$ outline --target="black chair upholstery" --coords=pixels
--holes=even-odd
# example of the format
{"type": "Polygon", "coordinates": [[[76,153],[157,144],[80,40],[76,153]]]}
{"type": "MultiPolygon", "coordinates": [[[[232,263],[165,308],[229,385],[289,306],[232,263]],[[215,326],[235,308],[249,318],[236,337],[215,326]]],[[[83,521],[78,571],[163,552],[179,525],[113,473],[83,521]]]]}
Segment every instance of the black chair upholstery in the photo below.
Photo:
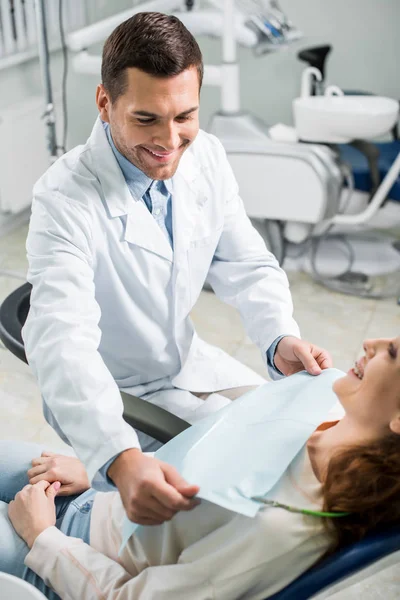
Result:
{"type": "MultiPolygon", "coordinates": [[[[121,396],[124,404],[124,419],[133,427],[149,435],[163,443],[165,443],[189,427],[189,423],[161,408],[134,396],[121,392],[121,396]]],[[[27,363],[21,332],[29,311],[30,305],[31,284],[26,283],[13,292],[5,299],[0,307],[0,337],[6,348],[21,360],[27,363]]]]}
{"type": "Polygon", "coordinates": [[[30,302],[31,284],[26,283],[10,294],[3,302],[0,307],[0,338],[4,345],[9,350],[23,362],[27,363],[21,332],[23,324],[24,324],[29,311],[30,302]]]}

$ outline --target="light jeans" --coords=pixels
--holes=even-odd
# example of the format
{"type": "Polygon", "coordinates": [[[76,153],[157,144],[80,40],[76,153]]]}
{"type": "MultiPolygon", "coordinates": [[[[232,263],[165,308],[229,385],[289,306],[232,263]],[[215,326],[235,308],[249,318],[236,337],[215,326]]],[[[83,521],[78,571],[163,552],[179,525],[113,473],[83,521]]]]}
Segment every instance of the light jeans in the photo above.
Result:
{"type": "MultiPolygon", "coordinates": [[[[48,449],[36,444],[23,442],[5,441],[0,441],[0,570],[24,579],[35,586],[50,600],[59,600],[59,596],[47,586],[41,578],[24,565],[24,559],[29,551],[28,547],[15,531],[8,517],[8,504],[23,487],[29,483],[27,473],[33,458],[40,456],[43,450],[48,449]]],[[[56,526],[67,535],[80,538],[89,544],[90,517],[95,491],[91,489],[78,496],[60,496],[55,498],[56,512],[56,526]]]]}

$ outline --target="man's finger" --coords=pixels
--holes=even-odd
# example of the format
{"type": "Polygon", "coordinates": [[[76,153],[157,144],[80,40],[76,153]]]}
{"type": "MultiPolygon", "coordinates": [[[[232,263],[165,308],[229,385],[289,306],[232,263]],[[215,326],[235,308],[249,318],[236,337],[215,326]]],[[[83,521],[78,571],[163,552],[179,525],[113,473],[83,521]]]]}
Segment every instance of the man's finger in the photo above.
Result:
{"type": "Polygon", "coordinates": [[[48,462],[49,458],[47,457],[37,457],[33,459],[32,459],[31,463],[33,467],[45,464],[48,462]]]}
{"type": "Polygon", "coordinates": [[[173,517],[165,517],[157,511],[152,510],[147,507],[142,509],[136,507],[134,512],[135,516],[134,521],[137,522],[141,522],[145,519],[152,520],[150,521],[162,523],[168,520],[173,517]]]}
{"type": "Polygon", "coordinates": [[[199,486],[187,483],[186,481],[179,473],[175,468],[169,465],[163,465],[163,470],[166,482],[173,486],[175,489],[183,495],[190,498],[195,495],[199,492],[199,486]]]}
{"type": "Polygon", "coordinates": [[[163,521],[170,520],[175,515],[177,511],[167,508],[162,504],[154,497],[151,497],[146,504],[146,509],[150,509],[154,515],[158,515],[156,516],[163,521]]]}
{"type": "Polygon", "coordinates": [[[311,352],[312,352],[312,348],[307,345],[300,345],[295,349],[295,353],[297,357],[301,362],[308,373],[312,375],[318,375],[321,373],[321,369],[311,352]]]}
{"type": "Polygon", "coordinates": [[[169,513],[175,514],[175,511],[171,511],[167,509],[154,498],[150,497],[146,497],[144,501],[140,502],[135,502],[126,506],[124,505],[128,518],[132,521],[139,524],[144,524],[144,520],[151,520],[153,525],[155,521],[162,523],[170,518],[169,513]]]}
{"type": "Polygon", "coordinates": [[[48,451],[43,451],[41,454],[42,457],[51,457],[56,456],[56,453],[55,453],[48,451]]]}
{"type": "Polygon", "coordinates": [[[172,486],[166,482],[162,482],[155,487],[151,490],[152,496],[157,500],[165,507],[172,510],[176,511],[183,510],[189,510],[194,507],[192,501],[185,497],[172,486]]]}
{"type": "Polygon", "coordinates": [[[47,490],[51,484],[48,481],[44,480],[39,480],[35,485],[36,488],[44,490],[47,490]]]}
{"type": "Polygon", "coordinates": [[[73,489],[73,486],[69,484],[65,485],[61,485],[61,486],[57,494],[57,496],[67,496],[72,495],[76,493],[73,489]]]}
{"type": "Polygon", "coordinates": [[[331,355],[325,350],[323,350],[319,348],[315,348],[313,352],[313,354],[317,362],[321,369],[333,368],[333,361],[331,355]]]}
{"type": "Polygon", "coordinates": [[[27,473],[29,479],[33,478],[41,474],[46,472],[47,468],[46,465],[39,465],[28,470],[27,473]]]}
{"type": "Polygon", "coordinates": [[[134,517],[136,518],[131,518],[130,520],[140,525],[151,526],[163,525],[163,521],[158,519],[153,519],[145,517],[134,517]]]}
{"type": "Polygon", "coordinates": [[[34,485],[41,481],[46,481],[50,484],[46,475],[46,473],[42,473],[44,474],[41,474],[29,479],[29,483],[32,485],[34,485]]]}

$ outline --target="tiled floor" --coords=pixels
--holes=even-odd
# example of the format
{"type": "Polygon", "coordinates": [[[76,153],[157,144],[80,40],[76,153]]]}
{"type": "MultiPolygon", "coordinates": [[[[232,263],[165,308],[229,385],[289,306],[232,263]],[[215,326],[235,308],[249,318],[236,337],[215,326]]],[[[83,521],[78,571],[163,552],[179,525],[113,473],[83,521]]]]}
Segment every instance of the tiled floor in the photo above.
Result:
{"type": "MultiPolygon", "coordinates": [[[[362,350],[362,340],[371,337],[393,336],[400,333],[400,308],[394,298],[383,300],[366,300],[334,293],[316,284],[308,275],[301,273],[289,273],[296,317],[304,338],[328,349],[332,353],[335,367],[348,370],[362,350]]],[[[0,346],[0,439],[14,439],[35,441],[52,448],[69,450],[46,423],[42,415],[40,394],[35,381],[28,367],[0,346]]],[[[193,312],[193,318],[200,335],[210,342],[219,346],[261,374],[265,376],[264,366],[259,352],[246,335],[237,312],[233,309],[223,304],[211,293],[203,292],[193,312]]],[[[24,248],[27,226],[23,226],[0,240],[0,269],[9,272],[5,277],[0,274],[0,302],[14,289],[20,286],[25,276],[27,266],[24,248]]],[[[336,600],[350,600],[360,597],[364,600],[393,599],[400,597],[400,580],[397,570],[392,569],[373,579],[336,595],[336,600]]]]}

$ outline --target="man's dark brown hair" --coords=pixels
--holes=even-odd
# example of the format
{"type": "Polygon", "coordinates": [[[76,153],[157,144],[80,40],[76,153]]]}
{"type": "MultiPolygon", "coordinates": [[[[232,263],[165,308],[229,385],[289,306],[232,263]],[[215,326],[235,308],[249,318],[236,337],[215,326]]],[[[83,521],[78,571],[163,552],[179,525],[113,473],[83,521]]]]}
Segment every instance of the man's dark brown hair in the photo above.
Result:
{"type": "Polygon", "coordinates": [[[111,34],[106,41],[103,49],[101,75],[103,84],[106,90],[110,95],[112,103],[116,101],[118,97],[124,93],[126,85],[126,69],[134,67],[156,77],[168,77],[177,75],[191,67],[196,67],[199,75],[199,87],[201,87],[203,75],[203,63],[201,51],[194,37],[178,18],[157,12],[143,12],[137,14],[120,24],[111,34]]]}

